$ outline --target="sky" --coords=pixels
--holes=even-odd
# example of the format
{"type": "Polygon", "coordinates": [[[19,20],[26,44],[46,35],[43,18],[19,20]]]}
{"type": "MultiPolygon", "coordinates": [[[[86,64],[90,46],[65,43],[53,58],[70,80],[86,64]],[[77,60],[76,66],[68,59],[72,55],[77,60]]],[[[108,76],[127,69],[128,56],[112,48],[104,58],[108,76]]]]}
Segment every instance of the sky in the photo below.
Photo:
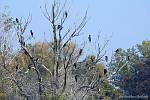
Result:
{"type": "MultiPolygon", "coordinates": [[[[137,44],[139,44],[144,40],[149,40],[150,38],[150,0],[68,0],[68,7],[71,7],[70,14],[69,13],[70,21],[69,19],[67,23],[70,25],[77,21],[83,16],[84,16],[85,11],[88,10],[88,21],[86,26],[81,33],[85,34],[79,38],[78,42],[85,38],[85,41],[90,33],[92,37],[92,40],[95,40],[95,36],[96,37],[98,32],[101,32],[100,37],[102,37],[102,41],[109,39],[110,41],[107,47],[107,52],[109,56],[114,50],[118,48],[122,48],[126,49],[131,47],[137,44]]],[[[21,17],[23,16],[25,18],[30,14],[28,13],[32,14],[32,23],[30,24],[29,31],[31,27],[39,36],[36,36],[37,40],[40,40],[43,35],[43,33],[49,31],[50,26],[46,19],[44,17],[40,8],[40,6],[44,7],[45,4],[50,5],[52,0],[0,0],[0,5],[1,9],[4,5],[8,7],[8,11],[10,11],[10,15],[14,17],[21,17]]],[[[89,51],[95,51],[91,47],[89,51]]]]}

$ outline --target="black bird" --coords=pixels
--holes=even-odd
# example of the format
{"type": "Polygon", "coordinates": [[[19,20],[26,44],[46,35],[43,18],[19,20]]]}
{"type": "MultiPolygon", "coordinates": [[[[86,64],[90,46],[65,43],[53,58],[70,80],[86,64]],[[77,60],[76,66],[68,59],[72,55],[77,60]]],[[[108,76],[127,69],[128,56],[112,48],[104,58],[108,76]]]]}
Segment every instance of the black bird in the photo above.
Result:
{"type": "Polygon", "coordinates": [[[127,60],[130,61],[130,56],[127,56],[127,60]]]}
{"type": "Polygon", "coordinates": [[[4,43],[4,50],[6,50],[6,45],[4,43]]]}
{"type": "Polygon", "coordinates": [[[18,64],[16,67],[16,73],[18,70],[18,64]]]}
{"type": "Polygon", "coordinates": [[[77,75],[75,75],[75,80],[77,83],[77,75]]]}
{"type": "Polygon", "coordinates": [[[68,15],[67,11],[65,11],[65,12],[65,16],[67,19],[68,15]]]}
{"type": "Polygon", "coordinates": [[[21,39],[19,41],[22,46],[25,46],[25,42],[21,39]]]}
{"type": "Polygon", "coordinates": [[[77,68],[77,64],[75,63],[74,62],[74,67],[77,68]]]}
{"type": "Polygon", "coordinates": [[[108,56],[105,56],[105,61],[108,62],[108,56]]]}
{"type": "Polygon", "coordinates": [[[31,68],[31,64],[29,64],[28,67],[29,71],[31,68]]]}
{"type": "Polygon", "coordinates": [[[30,30],[30,33],[33,38],[33,32],[34,31],[30,30]]]}
{"type": "Polygon", "coordinates": [[[105,96],[109,96],[109,94],[107,90],[105,93],[105,96]]]}
{"type": "Polygon", "coordinates": [[[83,49],[80,49],[79,54],[80,56],[82,53],[83,49]]]}
{"type": "Polygon", "coordinates": [[[22,45],[25,46],[25,42],[24,41],[22,45]]]}
{"type": "Polygon", "coordinates": [[[118,49],[114,52],[118,53],[119,51],[119,49],[118,49]]]}
{"type": "Polygon", "coordinates": [[[89,42],[91,42],[91,35],[89,35],[88,40],[89,38],[89,42]]]}
{"type": "Polygon", "coordinates": [[[61,29],[63,28],[62,25],[58,25],[57,29],[63,30],[61,29]]]}
{"type": "Polygon", "coordinates": [[[36,62],[40,59],[36,58],[35,61],[36,62]]]}
{"type": "Polygon", "coordinates": [[[19,23],[18,17],[17,19],[16,17],[16,22],[19,23]]]}
{"type": "Polygon", "coordinates": [[[104,69],[104,75],[106,75],[107,71],[107,69],[104,69]]]}

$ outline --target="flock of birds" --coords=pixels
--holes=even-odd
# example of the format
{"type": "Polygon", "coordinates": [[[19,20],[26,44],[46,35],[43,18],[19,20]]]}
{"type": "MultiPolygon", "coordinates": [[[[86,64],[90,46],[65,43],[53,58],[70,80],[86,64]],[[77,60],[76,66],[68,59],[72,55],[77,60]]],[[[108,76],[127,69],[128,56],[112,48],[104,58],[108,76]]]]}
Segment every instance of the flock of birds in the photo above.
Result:
{"type": "MultiPolygon", "coordinates": [[[[88,40],[90,44],[92,41],[91,35],[89,33],[88,40]]],[[[62,30],[63,29],[62,25],[58,25],[57,28],[58,30],[62,30]]],[[[31,37],[35,36],[34,35],[33,31],[31,29],[30,32],[31,37]]],[[[68,14],[65,10],[65,12],[64,14],[66,19],[68,16],[68,14]]],[[[83,49],[80,49],[79,51],[79,55],[81,55],[83,51],[83,49]]],[[[77,77],[79,76],[77,75],[75,75],[75,81],[77,82],[78,81],[77,77]]],[[[108,56],[105,56],[105,61],[108,62],[108,56]]],[[[107,72],[107,69],[104,69],[104,76],[107,72]]],[[[16,23],[20,24],[19,23],[19,21],[17,17],[16,19],[16,23]]],[[[16,68],[16,72],[17,72],[19,68],[17,64],[16,68]]],[[[120,50],[118,49],[114,52],[119,53],[120,50]]],[[[77,66],[75,62],[73,66],[76,68],[77,66]]],[[[131,57],[127,56],[127,60],[130,60],[130,58],[131,57]]],[[[30,68],[32,67],[28,67],[28,71],[30,68]]]]}

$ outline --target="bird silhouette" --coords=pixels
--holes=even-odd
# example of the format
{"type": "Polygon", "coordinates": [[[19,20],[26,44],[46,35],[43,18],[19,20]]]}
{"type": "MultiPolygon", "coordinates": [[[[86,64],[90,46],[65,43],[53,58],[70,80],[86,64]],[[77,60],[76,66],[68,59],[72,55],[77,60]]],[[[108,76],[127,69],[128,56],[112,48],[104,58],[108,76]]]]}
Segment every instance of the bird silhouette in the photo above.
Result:
{"type": "Polygon", "coordinates": [[[75,63],[74,62],[74,67],[77,68],[77,64],[75,63]]]}
{"type": "Polygon", "coordinates": [[[6,50],[6,44],[4,44],[4,50],[6,50]]]}
{"type": "Polygon", "coordinates": [[[22,45],[25,46],[25,42],[24,41],[22,45]]]}
{"type": "Polygon", "coordinates": [[[28,65],[28,70],[32,69],[31,68],[31,64],[28,65]]]}
{"type": "Polygon", "coordinates": [[[88,38],[89,42],[91,42],[91,36],[90,34],[88,38]]]}
{"type": "Polygon", "coordinates": [[[75,80],[77,83],[77,75],[75,75],[75,80]]]}
{"type": "Polygon", "coordinates": [[[80,56],[82,53],[83,49],[80,49],[79,54],[80,56]]]}
{"type": "Polygon", "coordinates": [[[18,64],[16,67],[16,73],[18,70],[18,64]]]}
{"type": "Polygon", "coordinates": [[[108,56],[105,56],[105,61],[108,62],[108,56]]]}
{"type": "Polygon", "coordinates": [[[17,19],[16,17],[16,22],[19,23],[18,17],[17,19]]]}
{"type": "Polygon", "coordinates": [[[130,61],[130,56],[127,56],[127,60],[130,61]]]}
{"type": "Polygon", "coordinates": [[[33,38],[33,32],[34,31],[30,30],[30,33],[33,38]]]}
{"type": "Polygon", "coordinates": [[[37,58],[35,58],[35,62],[36,62],[40,59],[37,58]]]}
{"type": "Polygon", "coordinates": [[[104,75],[106,75],[107,71],[107,69],[104,69],[104,75]]]}
{"type": "Polygon", "coordinates": [[[67,11],[65,11],[65,12],[65,16],[67,19],[68,15],[67,11]]]}
{"type": "Polygon", "coordinates": [[[119,51],[119,49],[118,49],[114,52],[118,53],[119,51]]]}
{"type": "Polygon", "coordinates": [[[62,25],[58,25],[57,29],[63,30],[61,29],[63,28],[62,25]]]}
{"type": "Polygon", "coordinates": [[[25,46],[25,42],[21,39],[19,41],[22,46],[25,46]]]}

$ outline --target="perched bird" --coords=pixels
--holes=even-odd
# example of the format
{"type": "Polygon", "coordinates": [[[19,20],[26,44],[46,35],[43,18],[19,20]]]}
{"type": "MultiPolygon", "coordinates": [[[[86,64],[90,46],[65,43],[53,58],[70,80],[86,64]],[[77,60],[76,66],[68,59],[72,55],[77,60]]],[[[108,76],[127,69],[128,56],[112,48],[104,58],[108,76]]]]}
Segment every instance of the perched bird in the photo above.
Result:
{"type": "Polygon", "coordinates": [[[89,42],[91,42],[91,35],[89,35],[88,40],[89,38],[89,42]]]}
{"type": "Polygon", "coordinates": [[[118,49],[114,52],[118,53],[119,51],[119,49],[118,49]]]}
{"type": "Polygon", "coordinates": [[[18,17],[17,19],[16,17],[16,22],[19,23],[18,17]]]}
{"type": "Polygon", "coordinates": [[[62,25],[58,25],[57,28],[58,29],[62,30],[63,26],[62,28],[62,25]]]}
{"type": "Polygon", "coordinates": [[[31,69],[31,65],[28,65],[28,69],[30,70],[31,69]]]}
{"type": "Polygon", "coordinates": [[[107,73],[107,69],[104,69],[104,75],[108,74],[107,73]]]}
{"type": "Polygon", "coordinates": [[[75,63],[74,62],[74,67],[77,68],[77,64],[75,63]]]}
{"type": "Polygon", "coordinates": [[[105,56],[105,61],[108,62],[108,56],[105,56]]]}
{"type": "Polygon", "coordinates": [[[35,61],[36,62],[40,59],[36,58],[35,61]]]}
{"type": "Polygon", "coordinates": [[[22,45],[25,46],[25,42],[24,41],[22,45]]]}
{"type": "Polygon", "coordinates": [[[25,46],[25,42],[21,39],[19,41],[22,46],[25,46]]]}
{"type": "Polygon", "coordinates": [[[77,75],[75,75],[75,80],[77,83],[77,75]]]}
{"type": "Polygon", "coordinates": [[[130,61],[130,56],[127,56],[127,60],[130,61]]]}
{"type": "Polygon", "coordinates": [[[67,19],[68,15],[67,11],[65,11],[65,12],[65,16],[67,19]]]}
{"type": "Polygon", "coordinates": [[[109,94],[107,90],[105,93],[105,96],[109,96],[109,94]]]}
{"type": "Polygon", "coordinates": [[[34,31],[30,30],[30,33],[33,38],[33,32],[34,31]]]}
{"type": "Polygon", "coordinates": [[[6,44],[4,44],[4,50],[6,50],[6,44]]]}
{"type": "Polygon", "coordinates": [[[18,64],[16,67],[16,73],[18,70],[18,64]]]}
{"type": "Polygon", "coordinates": [[[84,49],[80,49],[79,54],[80,56],[82,54],[83,50],[84,49]]]}

